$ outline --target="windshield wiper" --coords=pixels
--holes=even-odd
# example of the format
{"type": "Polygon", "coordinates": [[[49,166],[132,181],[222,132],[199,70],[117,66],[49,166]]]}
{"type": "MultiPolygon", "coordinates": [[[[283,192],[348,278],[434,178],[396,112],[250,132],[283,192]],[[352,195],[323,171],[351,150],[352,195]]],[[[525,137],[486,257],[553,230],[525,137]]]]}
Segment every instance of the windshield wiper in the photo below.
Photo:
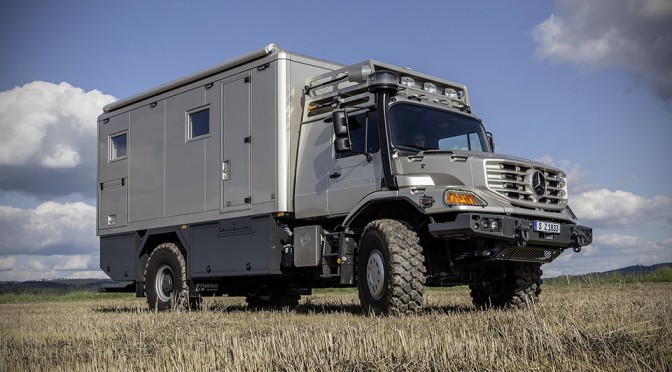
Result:
{"type": "Polygon", "coordinates": [[[420,151],[434,150],[438,150],[437,149],[429,147],[415,145],[413,144],[399,144],[401,145],[397,145],[397,147],[404,147],[420,151]]]}
{"type": "Polygon", "coordinates": [[[424,152],[426,153],[430,153],[434,154],[443,153],[454,153],[454,150],[430,149],[429,149],[424,152]]]}

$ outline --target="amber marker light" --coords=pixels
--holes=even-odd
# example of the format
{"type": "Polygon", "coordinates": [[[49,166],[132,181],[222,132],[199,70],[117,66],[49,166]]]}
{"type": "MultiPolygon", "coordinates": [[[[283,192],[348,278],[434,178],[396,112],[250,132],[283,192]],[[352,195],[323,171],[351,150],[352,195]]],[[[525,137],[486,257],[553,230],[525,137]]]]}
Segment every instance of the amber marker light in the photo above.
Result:
{"type": "Polygon", "coordinates": [[[460,190],[446,190],[444,193],[444,201],[447,206],[459,205],[484,206],[488,204],[472,192],[460,190]]]}

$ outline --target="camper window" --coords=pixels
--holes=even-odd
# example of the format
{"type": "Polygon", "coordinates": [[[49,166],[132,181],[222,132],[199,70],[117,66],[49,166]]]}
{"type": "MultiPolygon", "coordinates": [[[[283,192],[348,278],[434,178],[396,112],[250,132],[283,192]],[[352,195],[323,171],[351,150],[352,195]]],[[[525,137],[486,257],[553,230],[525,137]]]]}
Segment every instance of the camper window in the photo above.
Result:
{"type": "Polygon", "coordinates": [[[189,113],[188,118],[188,140],[195,139],[205,136],[209,135],[209,109],[205,109],[200,111],[189,113]]]}
{"type": "Polygon", "coordinates": [[[110,150],[109,155],[109,161],[119,160],[123,159],[127,157],[127,133],[124,133],[112,135],[110,137],[109,146],[110,150]]]}

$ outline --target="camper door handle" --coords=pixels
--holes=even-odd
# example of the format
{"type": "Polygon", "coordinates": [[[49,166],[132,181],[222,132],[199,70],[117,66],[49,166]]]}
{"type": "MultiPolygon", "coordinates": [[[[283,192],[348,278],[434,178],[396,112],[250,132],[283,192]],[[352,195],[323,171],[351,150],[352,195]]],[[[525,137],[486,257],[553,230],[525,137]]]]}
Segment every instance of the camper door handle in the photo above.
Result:
{"type": "Polygon", "coordinates": [[[330,178],[332,178],[332,179],[340,177],[342,175],[338,172],[333,172],[335,173],[330,174],[330,178]]]}

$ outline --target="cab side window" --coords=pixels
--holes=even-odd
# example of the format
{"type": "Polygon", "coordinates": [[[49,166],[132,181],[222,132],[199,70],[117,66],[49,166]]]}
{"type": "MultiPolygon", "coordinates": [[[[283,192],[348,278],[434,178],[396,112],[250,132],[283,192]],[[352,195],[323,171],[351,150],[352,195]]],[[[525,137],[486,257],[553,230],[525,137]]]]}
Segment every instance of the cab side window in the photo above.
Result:
{"type": "Polygon", "coordinates": [[[379,151],[380,147],[378,138],[377,117],[376,112],[369,112],[351,116],[348,118],[352,151],[344,153],[338,153],[334,156],[338,159],[362,154],[366,152],[373,153],[379,151]]]}

